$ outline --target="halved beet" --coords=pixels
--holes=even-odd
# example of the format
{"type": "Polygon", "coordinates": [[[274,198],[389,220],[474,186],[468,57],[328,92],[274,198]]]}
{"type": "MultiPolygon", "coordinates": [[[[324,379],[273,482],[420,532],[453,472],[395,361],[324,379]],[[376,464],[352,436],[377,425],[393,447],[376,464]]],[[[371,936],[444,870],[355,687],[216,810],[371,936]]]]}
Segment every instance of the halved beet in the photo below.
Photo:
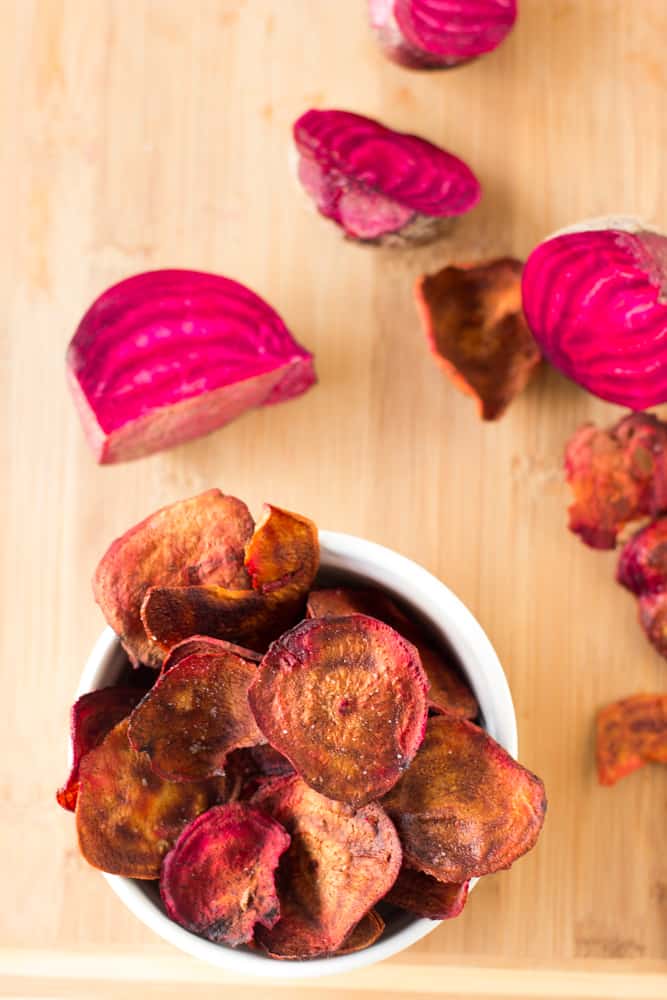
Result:
{"type": "Polygon", "coordinates": [[[156,586],[147,592],[141,611],[141,615],[147,635],[165,651],[187,638],[199,634],[228,640],[265,651],[269,643],[297,621],[304,613],[307,594],[319,567],[319,544],[317,528],[310,519],[266,504],[263,515],[246,547],[245,564],[249,582],[245,589],[231,589],[224,586],[156,586]]]}
{"type": "Polygon", "coordinates": [[[79,770],[81,759],[104,739],[107,734],[123,719],[127,717],[144,695],[143,690],[129,687],[112,686],[89,692],[79,697],[72,707],[70,714],[70,731],[72,760],[69,775],[66,782],[56,793],[57,802],[65,809],[71,812],[75,810],[79,786],[79,770]]]}
{"type": "Polygon", "coordinates": [[[165,651],[146,635],[140,616],[142,602],[148,589],[153,586],[179,586],[210,583],[233,589],[248,587],[250,583],[244,564],[245,547],[252,537],[254,522],[245,504],[236,498],[222,494],[219,489],[211,489],[197,496],[162,508],[142,521],[112,543],[97,566],[93,580],[93,593],[108,623],[118,635],[133,663],[141,662],[156,668],[161,666],[165,651]]]}
{"type": "Polygon", "coordinates": [[[472,266],[449,266],[432,275],[418,278],[415,289],[416,301],[432,353],[442,369],[457,387],[475,399],[480,417],[485,420],[497,420],[530,380],[541,360],[541,353],[527,325],[521,306],[521,261],[511,258],[501,258],[472,266]]]}
{"type": "Polygon", "coordinates": [[[469,882],[455,883],[442,882],[423,872],[403,866],[396,881],[385,897],[385,901],[422,917],[435,920],[451,919],[460,915],[467,901],[469,882]]]}
{"type": "Polygon", "coordinates": [[[525,265],[523,277],[523,305],[528,324],[547,359],[569,378],[600,398],[639,410],[667,401],[667,238],[630,220],[589,222],[547,240],[534,250],[525,265]]]}
{"type": "Polygon", "coordinates": [[[617,581],[637,596],[639,600],[639,620],[650,642],[662,656],[667,657],[667,517],[661,517],[651,522],[632,536],[621,550],[617,572],[617,581]]]}
{"type": "Polygon", "coordinates": [[[375,799],[392,787],[413,759],[423,738],[427,715],[427,680],[414,647],[388,625],[362,614],[349,617],[305,620],[272,644],[249,691],[249,701],[261,731],[275,748],[288,758],[305,781],[323,795],[357,806],[375,799]]]}
{"type": "Polygon", "coordinates": [[[358,613],[376,618],[392,626],[417,648],[429,684],[428,695],[428,707],[439,712],[448,711],[458,716],[474,719],[480,710],[475,696],[460,674],[453,660],[440,648],[436,649],[425,637],[419,626],[400,610],[393,600],[380,590],[373,588],[325,588],[311,591],[308,597],[308,617],[339,617],[358,613]]]}
{"type": "Polygon", "coordinates": [[[67,377],[89,443],[99,463],[113,463],[134,459],[181,443],[216,430],[250,408],[285,401],[306,391],[315,381],[312,356],[294,340],[279,315],[255,293],[228,277],[187,270],[160,270],[136,275],[108,289],[93,303],[81,321],[67,351],[67,377]]]}
{"type": "Polygon", "coordinates": [[[232,653],[249,662],[259,663],[262,658],[262,654],[223,640],[201,635],[195,635],[174,645],[169,651],[163,662],[161,670],[162,675],[166,673],[180,661],[194,654],[209,653],[216,650],[222,653],[232,653]]]}
{"type": "Polygon", "coordinates": [[[237,946],[252,940],[256,924],[270,929],[280,917],[280,906],[276,892],[274,874],[281,856],[290,844],[290,837],[280,824],[265,814],[245,803],[231,803],[212,808],[196,819],[184,830],[163,863],[160,880],[160,892],[169,917],[190,931],[217,943],[237,946]]]}
{"type": "Polygon", "coordinates": [[[611,785],[649,762],[667,763],[667,694],[647,694],[641,693],[607,705],[598,713],[596,731],[596,757],[599,782],[603,785],[611,785]]]}
{"type": "Polygon", "coordinates": [[[400,65],[414,69],[431,69],[450,68],[467,62],[496,48],[512,29],[517,17],[517,0],[417,0],[369,0],[371,24],[386,55],[400,65]]]}
{"type": "Polygon", "coordinates": [[[440,235],[443,223],[470,210],[480,198],[481,190],[476,177],[463,161],[420,137],[395,131],[370,118],[340,110],[309,110],[296,121],[293,131],[298,155],[298,174],[301,184],[314,201],[319,212],[337,224],[349,238],[365,242],[385,243],[426,242],[440,235]]]}
{"type": "Polygon", "coordinates": [[[376,942],[381,936],[385,928],[385,922],[376,910],[370,910],[349,933],[335,953],[337,955],[346,955],[366,949],[376,942]]]}
{"type": "Polygon", "coordinates": [[[534,846],[544,821],[546,800],[542,781],[518,763],[484,731],[466,720],[443,715],[429,718],[425,739],[411,767],[381,802],[396,825],[400,836],[406,865],[424,872],[443,882],[462,883],[471,878],[506,868],[534,846]]]}
{"type": "Polygon", "coordinates": [[[135,750],[147,753],[154,771],[164,779],[172,781],[194,781],[225,774],[225,760],[230,751],[262,742],[263,736],[256,724],[248,702],[247,692],[258,671],[258,666],[226,650],[213,647],[182,659],[160,678],[131,714],[128,732],[130,744],[135,750]]]}
{"type": "Polygon", "coordinates": [[[333,953],[345,943],[348,936],[362,918],[389,889],[395,880],[401,864],[401,849],[397,833],[388,817],[376,802],[357,809],[319,794],[296,776],[267,782],[253,798],[253,804],[276,819],[291,835],[291,844],[281,861],[277,878],[281,918],[271,929],[256,928],[256,941],[273,957],[283,959],[302,959],[333,953]]]}

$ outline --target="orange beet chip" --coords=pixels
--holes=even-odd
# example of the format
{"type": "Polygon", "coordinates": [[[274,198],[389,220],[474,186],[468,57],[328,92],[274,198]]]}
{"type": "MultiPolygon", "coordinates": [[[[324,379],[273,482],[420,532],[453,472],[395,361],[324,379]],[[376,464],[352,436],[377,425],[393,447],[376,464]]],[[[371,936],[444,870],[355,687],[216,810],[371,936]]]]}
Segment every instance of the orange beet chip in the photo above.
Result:
{"type": "Polygon", "coordinates": [[[406,865],[425,872],[443,882],[463,882],[471,878],[506,868],[534,846],[544,821],[546,802],[542,781],[519,764],[483,730],[468,721],[442,715],[429,719],[424,741],[412,765],[400,781],[383,800],[382,804],[396,825],[402,842],[406,865]]]}
{"type": "Polygon", "coordinates": [[[231,803],[212,808],[194,820],[181,834],[174,847],[165,858],[160,879],[160,892],[169,917],[188,930],[214,942],[235,946],[251,941],[257,923],[270,929],[279,918],[280,910],[274,876],[280,857],[289,846],[290,838],[281,825],[263,813],[245,803],[231,803]]]}
{"type": "Polygon", "coordinates": [[[649,762],[667,763],[667,694],[638,694],[610,704],[599,711],[597,719],[596,757],[599,782],[603,785],[611,785],[649,762]]]}
{"type": "Polygon", "coordinates": [[[515,397],[524,389],[541,360],[541,352],[528,327],[522,310],[521,289],[522,262],[512,258],[501,258],[474,266],[449,266],[432,275],[419,278],[415,289],[416,301],[432,352],[442,368],[458,388],[475,398],[480,416],[485,420],[494,420],[500,417],[515,397]]]}
{"type": "Polygon", "coordinates": [[[410,764],[422,740],[427,716],[427,680],[414,647],[388,625],[363,614],[344,617],[305,620],[272,644],[249,691],[249,701],[259,726],[271,744],[289,759],[303,779],[322,794],[358,806],[377,798],[391,787],[410,764]]]}
{"type": "Polygon", "coordinates": [[[395,883],[385,897],[385,901],[422,917],[437,920],[451,919],[458,916],[462,911],[467,901],[469,882],[457,883],[444,883],[425,873],[403,866],[395,883]]]}
{"type": "Polygon", "coordinates": [[[381,936],[385,928],[384,919],[374,910],[370,910],[359,922],[346,937],[342,944],[336,951],[335,955],[345,955],[363,950],[376,942],[381,936]]]}
{"type": "Polygon", "coordinates": [[[158,878],[162,860],[186,825],[220,796],[220,785],[213,782],[172,783],[159,778],[151,768],[148,756],[132,749],[127,736],[128,722],[126,718],[111,731],[100,745],[92,750],[82,759],[80,767],[80,786],[76,809],[77,828],[81,853],[91,865],[109,873],[142,879],[158,878]]]}
{"type": "Polygon", "coordinates": [[[381,807],[374,802],[358,809],[322,796],[296,776],[274,780],[262,787],[251,801],[283,825],[292,838],[290,847],[281,860],[277,881],[282,916],[272,929],[257,928],[256,940],[273,958],[302,959],[335,952],[362,918],[393,884],[401,864],[401,848],[395,828],[381,807]]]}
{"type": "Polygon", "coordinates": [[[243,563],[245,547],[252,535],[253,520],[245,504],[236,498],[224,495],[216,488],[196,496],[160,509],[113,542],[99,563],[93,579],[94,595],[108,623],[118,635],[133,663],[142,662],[157,669],[161,664],[165,652],[146,635],[139,612],[145,595],[149,587],[212,584],[230,588],[249,587],[249,579],[243,563]]]}
{"type": "Polygon", "coordinates": [[[154,587],[147,592],[142,608],[141,615],[147,634],[165,650],[188,637],[199,634],[230,640],[255,649],[265,650],[268,644],[303,615],[307,593],[319,568],[319,543],[316,525],[307,518],[268,505],[247,547],[245,560],[253,589],[232,590],[222,586],[154,587]]]}
{"type": "Polygon", "coordinates": [[[358,613],[376,618],[390,625],[398,631],[416,647],[429,683],[428,699],[429,707],[437,711],[448,711],[461,717],[475,719],[480,711],[477,700],[449,656],[426,640],[420,628],[406,616],[390,598],[380,590],[369,588],[332,588],[311,591],[308,598],[308,617],[343,616],[358,613]]]}
{"type": "Polygon", "coordinates": [[[167,672],[180,661],[196,653],[207,653],[214,649],[225,651],[235,654],[245,660],[258,663],[263,659],[261,654],[227,641],[206,636],[195,635],[178,643],[170,649],[163,662],[161,671],[162,675],[167,672]]]}
{"type": "Polygon", "coordinates": [[[227,754],[232,750],[262,742],[264,737],[258,728],[249,706],[247,692],[258,671],[258,666],[225,649],[213,644],[207,652],[194,653],[180,661],[161,677],[134,710],[130,718],[128,733],[130,744],[135,750],[147,753],[154,771],[163,778],[173,781],[193,781],[224,774],[227,754]]]}

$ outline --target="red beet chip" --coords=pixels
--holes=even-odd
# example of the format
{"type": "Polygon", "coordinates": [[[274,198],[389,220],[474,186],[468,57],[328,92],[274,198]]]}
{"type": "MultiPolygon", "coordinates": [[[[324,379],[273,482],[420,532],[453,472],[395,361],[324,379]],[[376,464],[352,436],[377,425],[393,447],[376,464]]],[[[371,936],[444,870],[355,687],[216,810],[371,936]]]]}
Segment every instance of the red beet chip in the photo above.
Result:
{"type": "Polygon", "coordinates": [[[160,878],[160,892],[169,917],[190,931],[217,943],[235,946],[252,941],[256,925],[271,928],[280,917],[280,905],[276,894],[274,874],[281,856],[290,844],[290,837],[280,824],[259,810],[244,803],[231,803],[209,809],[185,829],[164,861],[160,878]]]}
{"type": "Polygon", "coordinates": [[[611,785],[649,762],[667,763],[667,694],[646,694],[642,693],[614,702],[601,709],[597,717],[596,740],[596,756],[599,782],[603,785],[611,785]]]}
{"type": "Polygon", "coordinates": [[[423,872],[403,866],[395,883],[385,897],[385,901],[422,917],[435,920],[444,920],[456,917],[462,912],[468,897],[469,882],[457,883],[444,883],[423,872]]]}
{"type": "Polygon", "coordinates": [[[174,645],[169,651],[162,664],[161,672],[163,675],[179,662],[192,654],[208,653],[216,649],[234,654],[250,662],[259,663],[262,658],[261,654],[227,641],[206,636],[195,635],[174,645]]]}
{"type": "Polygon", "coordinates": [[[288,758],[304,780],[323,795],[358,806],[370,801],[390,789],[410,764],[423,738],[427,715],[427,680],[414,647],[393,629],[376,619],[354,614],[350,617],[306,620],[272,644],[249,691],[249,700],[256,719],[268,742],[288,758]]]}

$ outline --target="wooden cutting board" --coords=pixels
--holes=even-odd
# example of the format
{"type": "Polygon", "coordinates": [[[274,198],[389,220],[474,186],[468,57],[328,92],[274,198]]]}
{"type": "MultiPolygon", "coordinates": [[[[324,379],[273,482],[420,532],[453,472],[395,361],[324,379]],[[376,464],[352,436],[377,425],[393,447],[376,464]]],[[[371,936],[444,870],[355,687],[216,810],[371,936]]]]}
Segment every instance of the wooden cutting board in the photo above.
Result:
{"type": "Polygon", "coordinates": [[[0,0],[0,219],[0,383],[1,663],[4,713],[0,739],[0,886],[0,994],[22,996],[198,996],[263,997],[667,997],[667,860],[664,829],[667,770],[646,769],[611,789],[597,788],[592,767],[592,722],[598,705],[635,691],[666,689],[667,668],[638,631],[633,600],[614,583],[615,555],[591,552],[566,531],[561,457],[565,439],[582,420],[612,421],[620,410],[591,398],[547,368],[497,426],[478,423],[473,405],[446,382],[427,352],[411,297],[415,276],[448,262],[508,253],[524,256],[548,232],[586,216],[624,210],[666,225],[665,0],[522,0],[519,27],[495,54],[449,73],[415,74],[384,61],[370,36],[362,0],[0,0]],[[72,818],[56,809],[53,792],[64,773],[68,707],[82,664],[103,623],[88,584],[95,563],[111,539],[158,506],[214,485],[245,498],[256,511],[264,498],[311,515],[321,524],[388,544],[440,576],[477,615],[497,649],[513,690],[519,723],[521,760],[545,778],[551,804],[539,847],[509,872],[482,880],[462,917],[380,967],[300,987],[255,986],[186,958],[153,937],[78,857],[72,818]],[[270,300],[317,358],[320,385],[298,401],[250,415],[207,439],[134,464],[98,469],[88,452],[64,383],[63,352],[81,314],[100,290],[130,273],[167,265],[209,269],[241,279],[270,300]],[[306,207],[288,172],[290,123],[312,105],[348,107],[427,136],[468,160],[484,183],[484,200],[460,225],[456,238],[427,249],[394,253],[352,246],[306,207]]]}

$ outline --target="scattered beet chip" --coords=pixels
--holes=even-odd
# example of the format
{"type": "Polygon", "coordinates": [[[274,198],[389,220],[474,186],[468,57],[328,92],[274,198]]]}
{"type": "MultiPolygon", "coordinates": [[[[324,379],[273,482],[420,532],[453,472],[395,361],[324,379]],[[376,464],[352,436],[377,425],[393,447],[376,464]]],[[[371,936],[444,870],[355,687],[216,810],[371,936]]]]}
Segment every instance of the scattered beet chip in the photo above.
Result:
{"type": "Polygon", "coordinates": [[[281,918],[272,929],[257,928],[256,940],[273,958],[302,959],[335,952],[366,913],[391,887],[401,866],[401,850],[396,830],[382,808],[375,802],[358,809],[324,797],[296,776],[274,780],[262,787],[252,802],[275,818],[292,837],[290,847],[281,860],[277,879],[281,918]]]}
{"type": "Polygon", "coordinates": [[[249,701],[259,726],[271,744],[289,759],[304,780],[322,794],[357,806],[378,797],[390,788],[410,764],[422,740],[427,716],[427,680],[414,647],[388,625],[362,614],[345,617],[306,620],[272,644],[249,691],[249,701]]]}
{"type": "Polygon", "coordinates": [[[395,883],[385,897],[385,901],[422,917],[435,920],[443,920],[457,917],[462,911],[467,901],[469,882],[455,883],[444,883],[425,873],[403,866],[395,883]]]}
{"type": "Polygon", "coordinates": [[[480,416],[485,420],[495,420],[501,416],[515,397],[524,389],[541,361],[541,352],[528,327],[522,310],[521,293],[522,262],[511,258],[501,258],[474,266],[449,266],[432,275],[419,278],[416,287],[416,300],[432,352],[443,370],[459,389],[475,398],[480,416]]]}
{"type": "Polygon", "coordinates": [[[348,615],[358,613],[379,619],[397,630],[416,647],[429,682],[428,701],[429,707],[437,711],[448,711],[458,716],[473,719],[477,717],[479,710],[476,698],[451,661],[444,652],[433,647],[424,637],[420,628],[406,616],[390,598],[380,590],[369,588],[330,588],[311,591],[308,598],[308,615],[313,618],[348,615]]]}
{"type": "Polygon", "coordinates": [[[80,762],[80,785],[76,809],[77,828],[81,853],[91,865],[109,873],[142,879],[158,878],[163,857],[170,849],[185,826],[211,804],[211,799],[219,798],[219,784],[200,782],[176,783],[164,781],[152,770],[148,756],[133,750],[129,743],[127,732],[129,723],[126,718],[110,732],[99,746],[90,751],[80,762]]]}
{"type": "Polygon", "coordinates": [[[384,919],[374,910],[370,910],[359,922],[346,937],[342,944],[336,951],[335,955],[344,955],[360,951],[369,947],[379,939],[385,928],[384,919]]]}
{"type": "Polygon", "coordinates": [[[667,657],[667,517],[661,517],[651,522],[632,536],[621,549],[616,580],[639,598],[639,620],[650,642],[663,657],[667,657]]]}
{"type": "Polygon", "coordinates": [[[140,616],[141,605],[147,590],[154,586],[176,586],[212,584],[227,588],[249,587],[249,579],[243,563],[245,547],[252,535],[253,520],[245,504],[213,488],[197,496],[160,509],[113,542],[99,563],[93,579],[94,595],[108,623],[119,636],[133,663],[142,662],[153,667],[161,666],[164,653],[145,633],[140,616]]]}
{"type": "Polygon", "coordinates": [[[599,782],[603,785],[611,785],[649,762],[667,763],[667,694],[638,694],[607,705],[599,713],[597,719],[597,766],[599,782]]]}
{"type": "Polygon", "coordinates": [[[72,760],[70,772],[66,782],[55,794],[58,802],[65,810],[75,811],[79,785],[79,770],[81,759],[104,739],[108,732],[130,713],[139,700],[143,697],[143,690],[125,687],[106,687],[83,695],[73,704],[70,715],[70,729],[72,760]]]}
{"type": "Polygon", "coordinates": [[[160,879],[160,890],[168,915],[186,929],[214,942],[234,946],[251,941],[257,923],[269,929],[279,920],[280,911],[274,876],[280,857],[289,846],[290,837],[279,823],[245,803],[232,803],[210,809],[191,823],[181,834],[174,847],[165,858],[160,879]]]}
{"type": "Polygon", "coordinates": [[[464,882],[470,878],[507,868],[535,844],[543,823],[546,806],[543,783],[519,764],[485,732],[468,721],[443,714],[429,719],[425,739],[413,763],[401,780],[385,797],[382,804],[396,825],[402,842],[406,864],[426,873],[443,882],[464,882]]]}
{"type": "Polygon", "coordinates": [[[565,454],[566,478],[574,494],[574,501],[569,509],[569,528],[591,547],[610,550],[615,547],[618,534],[625,525],[645,516],[654,516],[667,508],[667,424],[650,414],[634,413],[623,418],[608,430],[601,430],[590,424],[580,427],[568,442],[565,454]]]}
{"type": "Polygon", "coordinates": [[[316,526],[308,519],[268,505],[248,545],[245,558],[253,589],[232,590],[222,586],[154,587],[149,590],[142,606],[141,615],[147,634],[165,650],[185,639],[197,634],[225,639],[264,651],[269,643],[297,621],[303,614],[307,594],[319,567],[319,544],[316,526]]]}

